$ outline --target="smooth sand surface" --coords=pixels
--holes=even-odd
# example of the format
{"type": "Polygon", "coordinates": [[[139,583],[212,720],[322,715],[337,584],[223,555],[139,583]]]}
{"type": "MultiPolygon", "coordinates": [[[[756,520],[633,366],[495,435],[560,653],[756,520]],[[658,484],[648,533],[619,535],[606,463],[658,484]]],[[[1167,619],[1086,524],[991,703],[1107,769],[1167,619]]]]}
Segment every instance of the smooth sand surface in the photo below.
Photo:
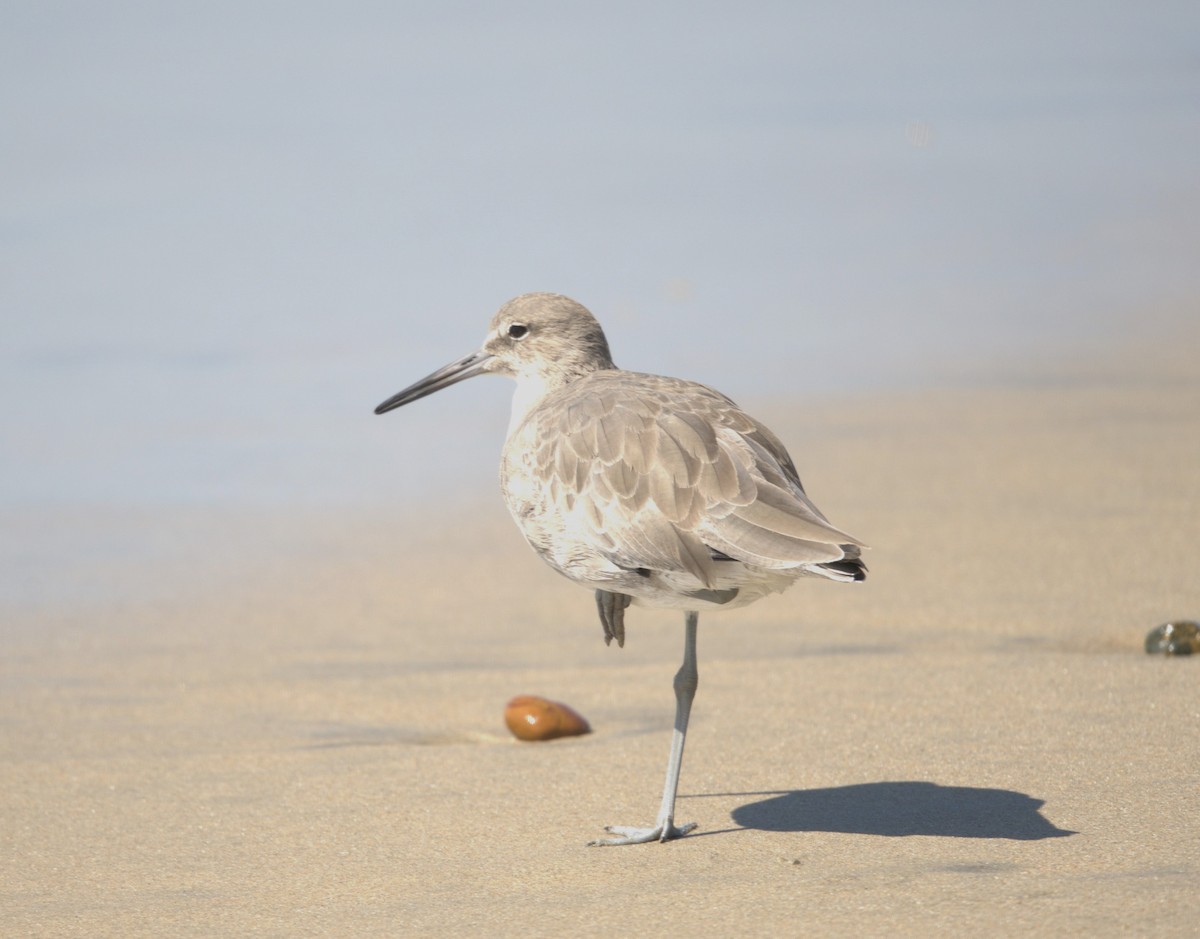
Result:
{"type": "MultiPolygon", "coordinates": [[[[871,579],[857,587],[809,581],[748,609],[700,617],[700,684],[683,770],[678,816],[700,823],[696,835],[667,845],[588,849],[603,824],[652,821],[667,755],[682,616],[631,609],[626,649],[605,648],[590,594],[552,574],[524,546],[494,491],[467,494],[444,515],[427,508],[231,517],[228,554],[238,558],[237,526],[277,527],[280,550],[220,572],[178,561],[138,589],[135,575],[118,599],[10,614],[0,672],[0,934],[15,936],[453,935],[1194,936],[1200,928],[1200,657],[1167,659],[1142,652],[1144,633],[1167,618],[1200,618],[1200,381],[1194,342],[1045,371],[1021,387],[960,389],[754,407],[790,445],[811,494],[836,523],[870,542],[871,579]],[[593,735],[538,745],[513,741],[500,720],[506,700],[524,692],[567,701],[593,722],[593,735]]],[[[402,413],[381,430],[403,434],[402,413]]]]}

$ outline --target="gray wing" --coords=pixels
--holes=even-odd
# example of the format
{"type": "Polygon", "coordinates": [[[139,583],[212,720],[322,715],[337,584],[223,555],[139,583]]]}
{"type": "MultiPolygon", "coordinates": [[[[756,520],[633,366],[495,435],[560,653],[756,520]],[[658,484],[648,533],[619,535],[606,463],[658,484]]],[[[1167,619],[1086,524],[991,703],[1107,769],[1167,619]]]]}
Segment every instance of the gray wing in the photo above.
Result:
{"type": "Polygon", "coordinates": [[[779,440],[725,397],[699,384],[627,372],[599,372],[570,386],[555,408],[555,432],[540,434],[534,466],[552,500],[590,526],[590,540],[613,563],[624,569],[688,571],[707,587],[715,586],[714,551],[751,564],[780,569],[839,560],[857,552],[858,540],[830,525],[806,496],[792,462],[779,440]]]}

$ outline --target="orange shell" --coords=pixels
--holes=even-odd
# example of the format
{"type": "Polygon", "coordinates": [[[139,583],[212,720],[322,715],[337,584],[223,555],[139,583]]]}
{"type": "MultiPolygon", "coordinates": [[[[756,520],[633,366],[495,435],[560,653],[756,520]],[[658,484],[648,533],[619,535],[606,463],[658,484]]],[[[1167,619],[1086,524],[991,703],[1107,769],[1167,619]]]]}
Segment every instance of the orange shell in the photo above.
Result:
{"type": "Polygon", "coordinates": [[[583,735],[590,732],[591,728],[583,717],[567,705],[532,695],[519,695],[508,702],[504,714],[505,722],[509,729],[518,739],[528,741],[543,741],[565,736],[583,735]]]}

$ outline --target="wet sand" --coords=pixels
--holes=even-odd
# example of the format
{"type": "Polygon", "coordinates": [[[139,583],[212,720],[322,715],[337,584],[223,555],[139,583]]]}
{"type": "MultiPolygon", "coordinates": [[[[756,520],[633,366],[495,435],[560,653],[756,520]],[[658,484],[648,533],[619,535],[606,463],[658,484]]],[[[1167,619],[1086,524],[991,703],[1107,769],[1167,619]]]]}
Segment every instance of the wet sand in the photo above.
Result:
{"type": "Polygon", "coordinates": [[[385,505],[369,511],[210,513],[205,538],[226,530],[227,564],[176,555],[139,586],[136,568],[114,572],[120,597],[8,612],[0,674],[0,933],[17,936],[420,935],[662,935],[677,929],[723,935],[1193,935],[1200,916],[1200,815],[1194,808],[1200,753],[1200,661],[1144,655],[1143,635],[1165,619],[1200,617],[1200,344],[1183,342],[1051,366],[1014,385],[750,405],[786,440],[816,501],[836,523],[871,543],[867,584],[805,583],[748,609],[700,618],[700,679],[677,811],[698,833],[669,845],[587,849],[605,823],[648,824],[655,813],[668,744],[682,616],[631,609],[626,649],[605,648],[590,595],[545,569],[524,546],[494,491],[468,494],[446,515],[385,505]],[[594,734],[542,744],[516,743],[502,726],[504,702],[522,692],[565,700],[589,718],[594,734]],[[240,558],[237,532],[274,526],[277,551],[240,558]]]}

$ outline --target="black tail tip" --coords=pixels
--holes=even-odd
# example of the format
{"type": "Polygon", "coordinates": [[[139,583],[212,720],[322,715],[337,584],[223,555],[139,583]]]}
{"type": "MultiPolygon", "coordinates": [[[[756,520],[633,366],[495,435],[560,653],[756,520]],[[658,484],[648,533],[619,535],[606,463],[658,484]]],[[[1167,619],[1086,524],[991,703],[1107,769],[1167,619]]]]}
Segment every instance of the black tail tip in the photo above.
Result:
{"type": "Polygon", "coordinates": [[[826,569],[848,577],[855,582],[860,582],[865,580],[867,576],[867,567],[861,559],[849,559],[827,562],[821,566],[826,569]]]}

